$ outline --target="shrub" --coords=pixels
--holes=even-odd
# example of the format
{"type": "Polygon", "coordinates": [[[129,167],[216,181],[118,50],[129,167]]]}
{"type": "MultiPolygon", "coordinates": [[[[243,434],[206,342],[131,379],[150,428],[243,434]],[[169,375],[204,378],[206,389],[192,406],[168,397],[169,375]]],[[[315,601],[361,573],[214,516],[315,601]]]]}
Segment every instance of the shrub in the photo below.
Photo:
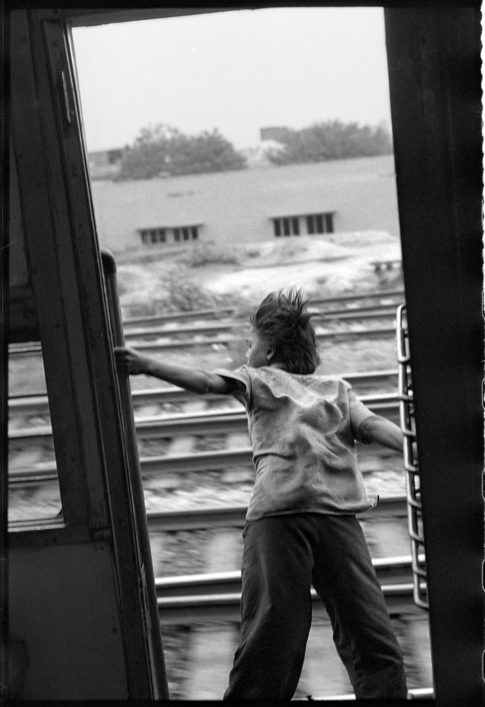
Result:
{"type": "Polygon", "coordinates": [[[162,305],[164,309],[172,311],[191,311],[201,309],[215,309],[232,303],[228,302],[228,298],[211,292],[199,284],[196,279],[187,274],[181,269],[177,268],[164,275],[161,282],[166,293],[166,298],[162,305]]]}

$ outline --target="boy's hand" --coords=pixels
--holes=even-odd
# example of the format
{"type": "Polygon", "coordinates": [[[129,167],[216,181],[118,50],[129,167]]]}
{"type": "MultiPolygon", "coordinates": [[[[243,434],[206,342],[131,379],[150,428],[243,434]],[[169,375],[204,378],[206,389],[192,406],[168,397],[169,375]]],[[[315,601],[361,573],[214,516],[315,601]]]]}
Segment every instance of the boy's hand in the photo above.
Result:
{"type": "Polygon", "coordinates": [[[115,347],[114,350],[118,372],[122,373],[135,375],[142,374],[147,372],[147,357],[140,355],[133,349],[125,347],[115,347]]]}

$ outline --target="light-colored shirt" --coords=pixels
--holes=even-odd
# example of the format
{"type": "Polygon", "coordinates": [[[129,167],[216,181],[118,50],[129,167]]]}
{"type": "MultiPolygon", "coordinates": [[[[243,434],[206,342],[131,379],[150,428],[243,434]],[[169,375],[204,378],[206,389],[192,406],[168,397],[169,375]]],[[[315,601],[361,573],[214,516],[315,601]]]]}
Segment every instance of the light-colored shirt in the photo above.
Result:
{"type": "Polygon", "coordinates": [[[232,394],[245,405],[256,473],[255,483],[248,507],[247,520],[256,520],[266,516],[306,512],[339,514],[360,513],[376,505],[378,499],[367,495],[362,475],[358,468],[355,450],[355,440],[361,441],[359,427],[364,420],[373,414],[354,394],[349,383],[340,378],[331,376],[291,374],[276,366],[254,368],[244,365],[233,371],[218,369],[213,372],[238,383],[232,394]]]}

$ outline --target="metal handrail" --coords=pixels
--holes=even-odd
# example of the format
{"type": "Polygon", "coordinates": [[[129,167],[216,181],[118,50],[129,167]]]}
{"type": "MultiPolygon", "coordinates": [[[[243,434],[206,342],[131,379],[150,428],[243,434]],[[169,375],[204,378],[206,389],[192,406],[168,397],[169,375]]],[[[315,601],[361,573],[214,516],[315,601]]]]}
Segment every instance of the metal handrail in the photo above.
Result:
{"type": "Polygon", "coordinates": [[[403,435],[403,447],[404,465],[406,480],[406,489],[408,520],[408,529],[411,545],[413,580],[413,595],[415,604],[419,607],[428,610],[429,604],[427,593],[426,576],[425,543],[423,531],[419,468],[415,428],[413,390],[412,381],[411,360],[407,327],[405,319],[406,311],[405,305],[399,305],[396,312],[396,334],[398,369],[398,389],[400,424],[403,435]]]}

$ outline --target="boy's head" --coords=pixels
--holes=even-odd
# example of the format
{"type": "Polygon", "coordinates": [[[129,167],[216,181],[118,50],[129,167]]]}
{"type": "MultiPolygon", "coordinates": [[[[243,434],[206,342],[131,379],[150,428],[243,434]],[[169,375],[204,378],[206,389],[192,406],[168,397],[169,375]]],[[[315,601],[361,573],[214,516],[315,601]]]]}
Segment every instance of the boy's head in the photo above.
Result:
{"type": "Polygon", "coordinates": [[[306,311],[306,304],[299,290],[291,289],[286,294],[284,291],[274,292],[267,295],[250,318],[253,333],[250,348],[247,355],[249,365],[256,367],[280,363],[290,373],[308,374],[313,373],[320,362],[319,356],[317,352],[315,332],[310,320],[311,315],[306,311]]]}

